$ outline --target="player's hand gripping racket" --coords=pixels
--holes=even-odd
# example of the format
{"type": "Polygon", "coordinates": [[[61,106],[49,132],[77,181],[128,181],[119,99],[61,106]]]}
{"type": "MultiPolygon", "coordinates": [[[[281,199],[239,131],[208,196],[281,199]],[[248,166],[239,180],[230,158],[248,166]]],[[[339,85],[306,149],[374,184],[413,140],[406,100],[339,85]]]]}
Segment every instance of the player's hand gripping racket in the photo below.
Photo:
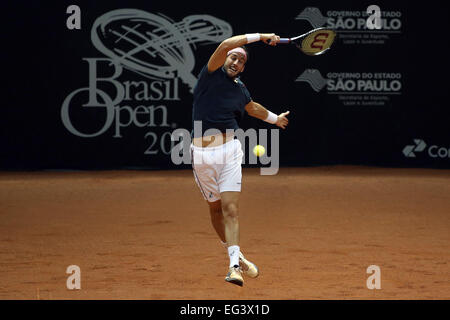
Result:
{"type": "Polygon", "coordinates": [[[336,36],[336,32],[334,30],[325,28],[317,28],[299,36],[291,38],[280,38],[278,44],[293,44],[304,53],[313,56],[322,54],[330,48],[333,43],[336,36]]]}

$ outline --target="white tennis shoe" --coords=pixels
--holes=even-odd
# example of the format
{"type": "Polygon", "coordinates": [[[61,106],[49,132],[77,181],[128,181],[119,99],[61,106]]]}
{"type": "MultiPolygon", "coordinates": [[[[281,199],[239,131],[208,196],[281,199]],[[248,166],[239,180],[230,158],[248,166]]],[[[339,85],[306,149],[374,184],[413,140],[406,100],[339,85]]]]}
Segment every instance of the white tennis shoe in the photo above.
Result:
{"type": "Polygon", "coordinates": [[[252,278],[256,278],[259,274],[259,271],[256,265],[253,263],[247,260],[242,253],[243,252],[240,252],[239,257],[239,261],[240,267],[245,275],[246,275],[252,278]]]}
{"type": "Polygon", "coordinates": [[[237,267],[231,267],[230,266],[229,271],[225,279],[225,281],[241,286],[243,286],[244,281],[242,275],[242,271],[239,267],[235,266],[237,267]]]}

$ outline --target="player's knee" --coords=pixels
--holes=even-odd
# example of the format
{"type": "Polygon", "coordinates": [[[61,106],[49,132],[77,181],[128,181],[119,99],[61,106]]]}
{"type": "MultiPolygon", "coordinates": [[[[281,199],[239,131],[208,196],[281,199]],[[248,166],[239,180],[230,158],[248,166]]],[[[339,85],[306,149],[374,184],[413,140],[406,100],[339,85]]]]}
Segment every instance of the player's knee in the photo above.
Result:
{"type": "Polygon", "coordinates": [[[231,218],[237,218],[238,216],[238,208],[236,204],[234,203],[228,203],[222,205],[222,210],[224,217],[231,218]]]}

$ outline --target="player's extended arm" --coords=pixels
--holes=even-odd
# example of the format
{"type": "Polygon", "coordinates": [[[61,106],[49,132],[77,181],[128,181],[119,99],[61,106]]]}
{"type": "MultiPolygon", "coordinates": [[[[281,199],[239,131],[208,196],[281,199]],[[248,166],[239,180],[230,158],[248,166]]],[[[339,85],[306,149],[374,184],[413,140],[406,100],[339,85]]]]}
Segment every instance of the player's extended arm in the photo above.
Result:
{"type": "MultiPolygon", "coordinates": [[[[210,58],[208,62],[208,70],[210,73],[213,72],[219,68],[222,67],[225,62],[227,55],[228,51],[241,46],[246,45],[248,42],[249,44],[247,35],[237,35],[222,41],[210,58]]],[[[259,34],[260,40],[274,47],[279,41],[280,37],[272,33],[268,34],[259,34]]]]}
{"type": "MultiPolygon", "coordinates": [[[[260,104],[253,101],[250,101],[245,107],[245,109],[249,115],[261,120],[266,121],[267,117],[268,119],[269,112],[267,109],[260,104]]],[[[288,121],[287,116],[290,112],[291,111],[287,111],[278,115],[277,122],[274,124],[283,129],[288,125],[288,121]]]]}

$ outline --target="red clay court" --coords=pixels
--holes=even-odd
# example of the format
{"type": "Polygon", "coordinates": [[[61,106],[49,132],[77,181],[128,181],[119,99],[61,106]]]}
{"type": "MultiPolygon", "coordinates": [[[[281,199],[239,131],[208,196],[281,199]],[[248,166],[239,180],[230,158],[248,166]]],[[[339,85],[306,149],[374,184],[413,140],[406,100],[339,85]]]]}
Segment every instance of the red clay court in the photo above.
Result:
{"type": "Polygon", "coordinates": [[[247,280],[242,288],[224,282],[229,259],[210,224],[208,210],[190,170],[174,171],[91,171],[69,172],[0,172],[0,299],[306,299],[450,299],[450,170],[377,168],[337,166],[338,167],[282,168],[277,176],[261,176],[258,169],[243,169],[243,189],[240,205],[241,247],[246,256],[260,267],[260,278],[247,280]],[[66,267],[77,264],[81,269],[81,290],[67,290],[66,267]],[[366,268],[375,264],[381,268],[381,290],[368,290],[366,268]]]}

